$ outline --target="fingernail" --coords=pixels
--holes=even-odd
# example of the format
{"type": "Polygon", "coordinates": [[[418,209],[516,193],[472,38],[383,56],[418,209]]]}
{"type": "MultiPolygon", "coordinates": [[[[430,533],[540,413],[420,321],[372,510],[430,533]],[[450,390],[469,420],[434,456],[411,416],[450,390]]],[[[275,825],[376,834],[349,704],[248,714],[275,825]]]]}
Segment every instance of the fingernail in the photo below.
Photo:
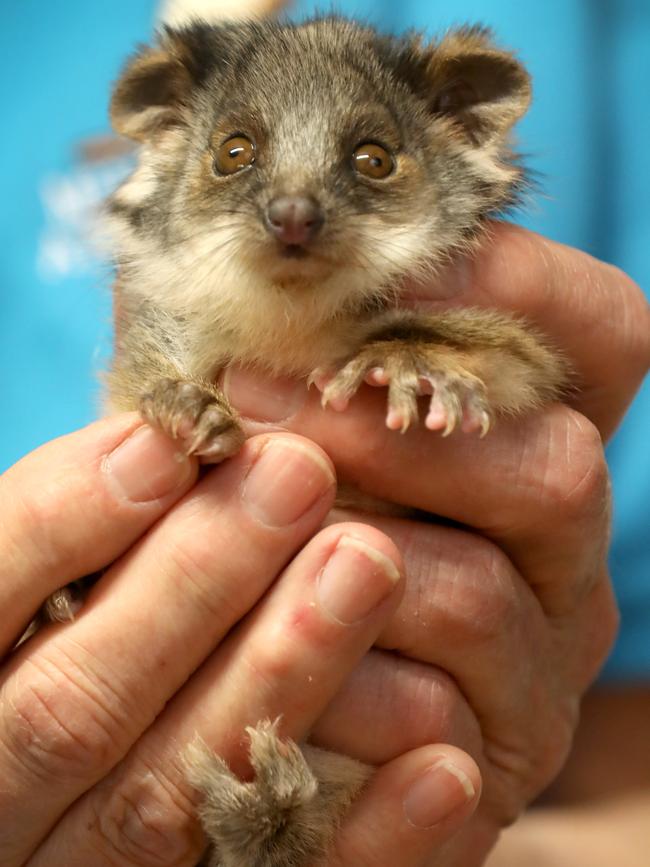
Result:
{"type": "Polygon", "coordinates": [[[447,759],[440,759],[412,784],[404,799],[404,812],[409,823],[418,828],[430,828],[438,824],[470,801],[475,795],[475,789],[470,777],[447,759]]]}
{"type": "Polygon", "coordinates": [[[307,397],[307,387],[304,381],[282,377],[273,378],[254,370],[236,367],[227,368],[222,381],[222,389],[233,406],[245,417],[262,422],[271,422],[276,423],[287,421],[301,409],[307,397]]]}
{"type": "Polygon", "coordinates": [[[342,536],[336,548],[320,574],[317,586],[317,599],[322,609],[335,621],[344,625],[351,625],[363,619],[375,609],[392,591],[400,579],[400,573],[394,562],[384,554],[361,540],[348,536],[342,536]]]}
{"type": "Polygon", "coordinates": [[[254,462],[243,482],[242,501],[245,508],[260,522],[271,527],[287,526],[295,522],[313,506],[335,482],[335,477],[330,466],[320,453],[301,441],[274,437],[266,443],[254,462]]]}
{"type": "Polygon", "coordinates": [[[103,469],[120,496],[135,502],[146,502],[155,500],[165,496],[187,483],[194,469],[193,463],[179,452],[176,444],[162,433],[144,424],[133,433],[112,452],[104,458],[103,469]]]}

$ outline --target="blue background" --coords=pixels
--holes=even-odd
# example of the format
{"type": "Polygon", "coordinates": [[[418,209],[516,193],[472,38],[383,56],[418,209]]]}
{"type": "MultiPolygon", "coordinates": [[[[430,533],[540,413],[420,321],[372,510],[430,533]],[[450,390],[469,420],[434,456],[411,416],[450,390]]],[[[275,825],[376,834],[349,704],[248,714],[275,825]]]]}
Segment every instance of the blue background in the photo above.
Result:
{"type": "MultiPolygon", "coordinates": [[[[40,443],[84,424],[97,415],[97,375],[110,348],[110,272],[90,255],[79,255],[96,202],[126,170],[123,160],[104,165],[86,165],[75,155],[78,142],[107,131],[107,97],[122,62],[138,41],[148,41],[155,18],[154,2],[66,0],[65,5],[23,0],[8,7],[0,34],[0,103],[3,107],[3,134],[0,138],[0,238],[0,363],[3,412],[0,439],[0,471],[40,443]]],[[[493,27],[500,43],[515,48],[534,76],[535,98],[532,110],[519,127],[519,137],[529,165],[543,176],[543,193],[520,221],[529,227],[621,266],[647,289],[650,284],[650,4],[644,0],[613,2],[558,0],[529,4],[508,0],[461,0],[452,4],[426,0],[339,2],[337,9],[370,20],[391,31],[417,27],[433,34],[453,24],[479,21],[493,27]]],[[[611,561],[624,619],[624,630],[606,675],[631,678],[650,676],[650,549],[647,499],[650,492],[650,383],[646,385],[608,451],[616,491],[615,530],[611,561]]],[[[297,15],[310,14],[315,4],[296,3],[297,15]]]]}

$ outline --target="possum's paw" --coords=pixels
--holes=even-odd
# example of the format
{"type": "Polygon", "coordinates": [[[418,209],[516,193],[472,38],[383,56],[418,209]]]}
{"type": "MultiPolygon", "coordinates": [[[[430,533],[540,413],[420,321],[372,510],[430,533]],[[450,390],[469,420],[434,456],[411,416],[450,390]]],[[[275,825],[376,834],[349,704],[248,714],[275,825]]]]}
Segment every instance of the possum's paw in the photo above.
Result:
{"type": "Polygon", "coordinates": [[[140,399],[140,411],[144,419],[152,425],[161,429],[170,437],[179,441],[184,453],[198,457],[204,463],[217,463],[237,452],[245,440],[244,434],[234,411],[223,396],[215,389],[189,381],[168,379],[161,379],[140,399]]]}
{"type": "Polygon", "coordinates": [[[46,621],[55,622],[67,622],[73,620],[82,603],[75,599],[71,589],[66,586],[55,591],[48,598],[43,606],[43,616],[46,621]]]}
{"type": "Polygon", "coordinates": [[[441,430],[444,437],[458,427],[467,432],[480,432],[481,437],[488,432],[492,423],[492,415],[483,381],[463,367],[453,356],[435,346],[394,341],[377,341],[366,345],[334,374],[316,370],[310,379],[322,392],[321,404],[339,411],[346,409],[349,401],[364,381],[371,385],[388,387],[387,427],[404,433],[418,418],[418,397],[430,395],[428,410],[425,419],[425,426],[432,431],[441,430]]]}
{"type": "Polygon", "coordinates": [[[277,734],[277,724],[266,721],[246,730],[250,740],[250,761],[256,775],[252,782],[240,782],[221,758],[214,754],[199,740],[188,748],[185,758],[189,782],[202,794],[200,817],[205,831],[211,843],[213,856],[204,863],[221,867],[302,867],[324,851],[332,832],[331,823],[318,807],[318,783],[299,747],[292,740],[281,740],[277,734]]]}
{"type": "Polygon", "coordinates": [[[65,622],[72,621],[83,606],[88,593],[103,573],[103,569],[76,580],[63,587],[56,590],[51,594],[42,606],[38,616],[39,622],[65,622]]]}

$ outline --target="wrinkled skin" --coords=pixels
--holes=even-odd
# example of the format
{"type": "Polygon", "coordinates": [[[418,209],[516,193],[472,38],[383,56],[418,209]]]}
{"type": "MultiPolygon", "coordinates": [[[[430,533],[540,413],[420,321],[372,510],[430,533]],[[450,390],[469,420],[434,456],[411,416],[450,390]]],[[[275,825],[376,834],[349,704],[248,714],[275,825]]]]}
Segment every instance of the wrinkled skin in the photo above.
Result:
{"type": "Polygon", "coordinates": [[[493,245],[480,253],[475,266],[459,267],[437,286],[412,287],[422,304],[474,303],[523,312],[562,346],[578,371],[582,387],[571,408],[557,405],[520,423],[501,423],[482,441],[459,434],[443,440],[418,427],[403,437],[383,428],[383,392],[366,388],[342,414],[321,410],[317,396],[300,394],[287,381],[265,389],[234,371],[224,384],[231,399],[248,416],[273,416],[235,457],[196,482],[195,463],[175,461],[167,440],[149,430],[134,459],[136,485],[128,496],[115,487],[104,458],[140,424],[134,415],[119,416],[42,448],[4,475],[0,500],[2,645],[5,652],[0,685],[0,848],[3,864],[60,867],[197,863],[203,842],[177,760],[179,748],[196,730],[243,774],[245,746],[231,734],[259,716],[283,712],[284,731],[383,766],[341,830],[328,866],[479,865],[504,826],[556,775],[569,747],[580,696],[592,680],[612,642],[617,620],[605,560],[610,505],[601,437],[612,433],[650,361],[648,309],[638,289],[617,270],[518,229],[496,225],[493,245]],[[322,561],[345,533],[361,540],[408,579],[387,588],[375,560],[356,560],[355,574],[378,592],[378,604],[347,628],[311,605],[322,561]],[[334,497],[329,459],[310,440],[324,449],[340,475],[376,496],[392,498],[460,522],[462,527],[355,516],[318,531],[334,497]],[[63,582],[105,566],[109,568],[74,624],[51,625],[13,654],[8,649],[45,597],[63,582]],[[437,789],[442,812],[426,831],[407,821],[402,805],[409,785],[441,758],[457,772],[437,789]],[[272,427],[290,429],[306,439],[282,432],[279,462],[251,509],[243,479],[270,440],[272,427]],[[307,477],[310,498],[290,510],[307,477]],[[262,519],[260,509],[275,509],[275,526],[262,519]],[[475,793],[460,797],[459,779],[475,793]]]}

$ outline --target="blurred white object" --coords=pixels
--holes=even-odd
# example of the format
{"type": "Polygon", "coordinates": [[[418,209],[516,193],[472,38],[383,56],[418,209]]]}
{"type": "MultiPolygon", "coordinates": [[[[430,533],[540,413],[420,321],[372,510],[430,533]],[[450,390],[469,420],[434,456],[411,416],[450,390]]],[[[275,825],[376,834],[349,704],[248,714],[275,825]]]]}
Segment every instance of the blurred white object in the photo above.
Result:
{"type": "Polygon", "coordinates": [[[288,4],[285,0],[164,0],[158,20],[166,24],[179,26],[194,18],[200,18],[207,21],[261,17],[277,11],[288,4]]]}

